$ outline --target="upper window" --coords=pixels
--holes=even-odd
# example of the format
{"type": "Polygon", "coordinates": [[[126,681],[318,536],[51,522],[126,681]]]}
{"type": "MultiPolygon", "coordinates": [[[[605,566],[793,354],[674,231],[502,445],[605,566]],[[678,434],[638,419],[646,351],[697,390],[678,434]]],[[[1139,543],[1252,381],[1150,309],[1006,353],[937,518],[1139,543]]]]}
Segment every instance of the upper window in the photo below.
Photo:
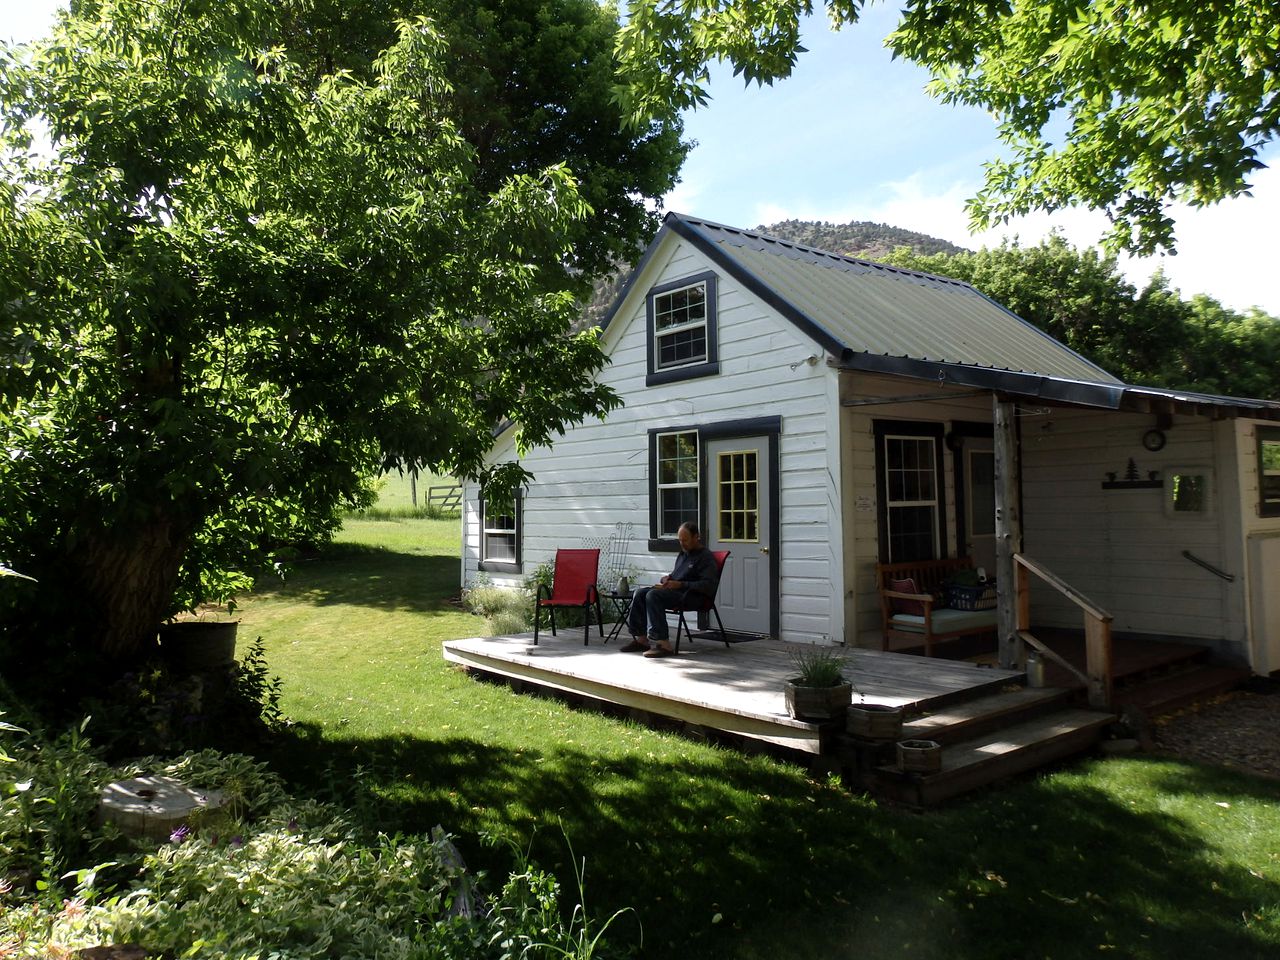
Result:
{"type": "Polygon", "coordinates": [[[481,500],[480,570],[519,573],[521,569],[521,539],[522,505],[520,495],[517,491],[511,501],[500,509],[491,510],[487,501],[481,500]]]}
{"type": "Polygon", "coordinates": [[[712,273],[707,273],[655,287],[649,294],[647,302],[648,364],[647,385],[653,385],[718,373],[718,359],[716,317],[716,276],[712,273]]]}
{"type": "Polygon", "coordinates": [[[1280,428],[1268,427],[1258,427],[1257,434],[1258,484],[1259,488],[1259,516],[1280,516],[1280,428]]]}

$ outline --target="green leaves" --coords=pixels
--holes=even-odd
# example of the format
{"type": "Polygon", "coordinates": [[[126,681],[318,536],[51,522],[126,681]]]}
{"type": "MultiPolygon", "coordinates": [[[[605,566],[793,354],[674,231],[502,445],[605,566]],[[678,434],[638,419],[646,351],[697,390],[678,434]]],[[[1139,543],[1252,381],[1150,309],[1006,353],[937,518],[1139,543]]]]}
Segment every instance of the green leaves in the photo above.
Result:
{"type": "Polygon", "coordinates": [[[0,353],[0,430],[9,456],[0,461],[0,555],[39,579],[45,609],[85,617],[79,633],[120,654],[145,645],[168,613],[244,589],[253,573],[332,533],[340,505],[360,495],[362,478],[381,466],[422,466],[467,476],[478,473],[496,425],[510,420],[524,446],[547,443],[568,425],[608,411],[617,398],[589,381],[605,360],[593,333],[570,334],[575,309],[562,289],[574,230],[590,212],[567,165],[482,172],[475,148],[460,135],[444,59],[448,44],[426,18],[407,19],[365,76],[305,71],[277,41],[310,8],[302,2],[102,0],[79,5],[51,39],[0,61],[0,88],[19,93],[0,107],[0,353]],[[41,124],[51,132],[53,153],[41,158],[4,153],[41,124]]]}
{"type": "MultiPolygon", "coordinates": [[[[1037,210],[1049,211],[1080,205],[1105,212],[1113,225],[1106,242],[1109,249],[1145,254],[1175,247],[1171,203],[1207,204],[1248,192],[1248,175],[1260,167],[1259,152],[1280,131],[1280,92],[1276,54],[1280,41],[1272,5],[1258,0],[1235,0],[1207,5],[1186,0],[1156,0],[1138,5],[1110,0],[915,0],[904,7],[900,24],[887,40],[895,53],[925,66],[935,76],[928,89],[943,101],[977,106],[994,114],[1008,156],[986,165],[986,185],[968,205],[975,226],[982,229],[1037,210]]],[[[619,40],[620,84],[616,96],[637,122],[668,104],[683,108],[706,104],[706,63],[727,58],[748,81],[767,82],[789,75],[800,49],[794,18],[811,11],[810,0],[709,0],[681,5],[637,0],[619,40]]],[[[855,23],[862,5],[854,0],[827,0],[832,24],[855,23]]]]}

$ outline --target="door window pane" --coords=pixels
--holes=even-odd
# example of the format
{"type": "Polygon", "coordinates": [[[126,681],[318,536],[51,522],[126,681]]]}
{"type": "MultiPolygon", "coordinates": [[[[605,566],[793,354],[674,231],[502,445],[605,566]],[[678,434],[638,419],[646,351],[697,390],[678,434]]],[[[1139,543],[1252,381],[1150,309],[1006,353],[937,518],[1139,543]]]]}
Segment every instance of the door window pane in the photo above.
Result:
{"type": "Polygon", "coordinates": [[[970,514],[968,518],[970,536],[982,536],[993,535],[995,531],[995,488],[994,453],[987,451],[969,451],[967,455],[969,470],[968,485],[970,514]]]}
{"type": "Polygon", "coordinates": [[[758,491],[758,450],[721,452],[717,459],[717,467],[719,500],[717,522],[717,537],[720,542],[759,542],[758,491]]]}

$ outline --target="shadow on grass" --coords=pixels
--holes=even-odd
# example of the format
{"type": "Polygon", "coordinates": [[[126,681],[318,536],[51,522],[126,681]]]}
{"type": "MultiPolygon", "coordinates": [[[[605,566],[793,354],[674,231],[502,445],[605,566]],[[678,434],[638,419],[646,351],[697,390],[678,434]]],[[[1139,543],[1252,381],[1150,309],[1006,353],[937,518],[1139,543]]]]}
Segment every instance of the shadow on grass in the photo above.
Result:
{"type": "Polygon", "coordinates": [[[258,596],[289,600],[318,606],[344,605],[399,611],[425,613],[454,609],[449,599],[457,593],[458,561],[455,557],[409,554],[382,548],[345,544],[332,547],[319,557],[308,561],[282,583],[262,584],[257,592],[258,596]]]}
{"type": "Polygon", "coordinates": [[[565,835],[586,864],[586,905],[597,919],[625,907],[635,908],[610,931],[614,945],[638,944],[642,924],[644,957],[730,958],[875,957],[947,958],[1096,957],[1101,949],[1125,957],[1221,957],[1235,960],[1276,955],[1280,918],[1257,913],[1276,896],[1275,886],[1214,856],[1202,837],[1173,816],[1134,811],[1106,790],[1054,778],[1023,782],[944,811],[922,816],[881,807],[773,762],[728,753],[659,761],[639,750],[607,759],[566,746],[548,752],[507,750],[470,737],[339,739],[310,738],[279,750],[276,764],[304,791],[334,791],[380,830],[422,833],[438,823],[461,835],[468,860],[501,875],[512,865],[505,849],[479,846],[475,835],[493,830],[530,849],[535,863],[556,870],[571,895],[574,888],[565,835]]]}

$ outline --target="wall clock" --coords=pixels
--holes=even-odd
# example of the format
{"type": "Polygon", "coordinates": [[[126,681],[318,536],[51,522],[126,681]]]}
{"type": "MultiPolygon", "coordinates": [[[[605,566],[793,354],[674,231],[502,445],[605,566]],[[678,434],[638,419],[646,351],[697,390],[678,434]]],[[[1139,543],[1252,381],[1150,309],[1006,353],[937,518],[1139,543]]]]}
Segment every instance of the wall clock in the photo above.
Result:
{"type": "Polygon", "coordinates": [[[1142,438],[1142,444],[1146,450],[1153,452],[1159,451],[1165,446],[1166,440],[1164,432],[1158,429],[1153,428],[1145,432],[1142,438]]]}

